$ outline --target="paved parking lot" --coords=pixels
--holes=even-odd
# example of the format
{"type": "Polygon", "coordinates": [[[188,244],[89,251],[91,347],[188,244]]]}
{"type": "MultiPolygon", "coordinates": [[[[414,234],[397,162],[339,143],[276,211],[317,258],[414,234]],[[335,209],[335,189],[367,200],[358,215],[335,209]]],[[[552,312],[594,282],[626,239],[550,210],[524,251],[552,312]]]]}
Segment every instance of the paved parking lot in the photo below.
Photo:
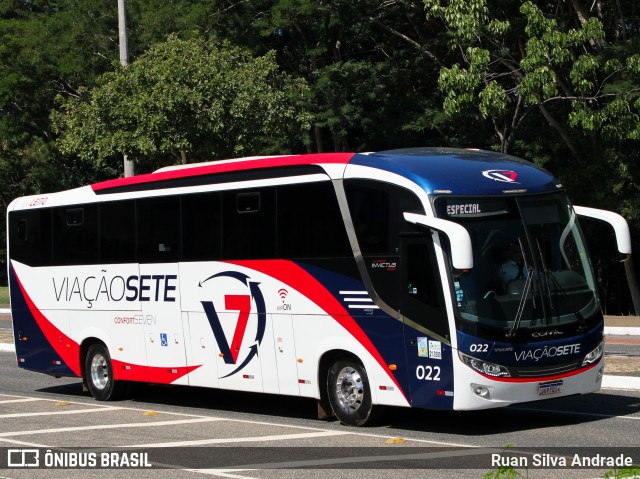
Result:
{"type": "MultiPolygon", "coordinates": [[[[45,450],[58,457],[62,453],[94,453],[99,460],[101,453],[107,451],[146,451],[148,455],[141,467],[134,467],[137,478],[148,463],[153,467],[180,469],[180,477],[210,475],[235,478],[269,477],[269,468],[281,470],[292,467],[331,468],[374,466],[393,469],[393,463],[404,461],[405,466],[413,461],[438,458],[448,464],[464,456],[484,454],[489,448],[473,449],[461,445],[415,439],[400,439],[340,426],[332,429],[295,426],[268,422],[230,419],[221,417],[144,409],[86,401],[62,401],[37,397],[0,394],[0,450],[4,454],[11,448],[18,450],[29,452],[38,447],[40,466],[44,463],[45,450]],[[350,457],[344,457],[335,451],[350,451],[350,457]]],[[[3,473],[12,478],[48,477],[57,472],[62,477],[69,477],[69,471],[15,469],[7,467],[3,473]]],[[[110,478],[116,469],[91,471],[110,478]]],[[[408,470],[404,477],[411,477],[416,471],[408,470]]],[[[156,473],[169,473],[155,468],[156,473]]]]}
{"type": "MultiPolygon", "coordinates": [[[[402,430],[381,427],[358,429],[315,420],[313,416],[314,401],[188,389],[191,403],[200,394],[204,399],[198,407],[183,407],[181,395],[185,388],[148,387],[137,401],[99,403],[80,391],[80,379],[66,378],[57,380],[15,368],[15,353],[1,352],[4,389],[0,387],[0,476],[13,479],[52,478],[163,478],[212,476],[241,479],[350,478],[355,474],[376,478],[480,478],[493,468],[484,463],[476,469],[455,470],[456,465],[473,460],[485,461],[491,452],[500,452],[503,444],[513,441],[500,434],[492,440],[440,433],[460,428],[465,421],[454,421],[455,426],[440,427],[432,412],[406,411],[404,416],[415,415],[421,424],[415,432],[409,424],[402,430]],[[145,467],[97,469],[35,469],[8,468],[9,449],[29,452],[37,449],[41,455],[48,450],[53,454],[82,452],[97,454],[117,452],[116,460],[142,450],[152,470],[145,467]],[[229,408],[229,401],[257,401],[255,408],[241,407],[245,411],[256,409],[261,415],[237,414],[207,406],[221,397],[226,398],[223,407],[229,408]],[[290,413],[282,410],[270,417],[263,401],[284,404],[297,400],[290,413]],[[25,380],[25,388],[17,387],[15,381],[25,380]],[[173,401],[161,399],[170,392],[173,401]]],[[[488,417],[482,426],[490,432],[494,426],[499,434],[503,418],[531,421],[531,425],[514,427],[515,434],[521,435],[520,443],[538,443],[544,435],[575,434],[576,439],[558,439],[557,444],[593,444],[576,438],[614,437],[613,445],[623,445],[630,434],[637,437],[637,431],[624,434],[619,422],[611,425],[616,434],[600,434],[604,424],[591,424],[591,420],[619,421],[622,416],[626,427],[637,422],[637,394],[629,392],[629,398],[610,393],[607,402],[621,405],[624,413],[606,413],[598,406],[597,413],[587,414],[589,421],[562,429],[554,429],[558,411],[542,412],[523,408],[502,412],[489,411],[470,417],[488,417]]],[[[603,477],[603,471],[575,470],[528,470],[528,478],[603,477]]],[[[636,376],[640,372],[638,355],[608,358],[608,371],[636,376]]],[[[640,337],[611,338],[618,346],[637,349],[640,337]]],[[[12,341],[10,323],[0,320],[0,340],[12,341]]],[[[436,413],[453,420],[452,414],[436,413]]]]}

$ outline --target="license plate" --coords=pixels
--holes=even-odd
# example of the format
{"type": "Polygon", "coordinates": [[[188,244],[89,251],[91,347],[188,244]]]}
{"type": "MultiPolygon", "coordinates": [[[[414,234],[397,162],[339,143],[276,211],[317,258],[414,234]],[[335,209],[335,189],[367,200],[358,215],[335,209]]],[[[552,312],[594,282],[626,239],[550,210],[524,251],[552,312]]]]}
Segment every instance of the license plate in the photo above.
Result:
{"type": "Polygon", "coordinates": [[[544,396],[551,395],[561,393],[563,388],[563,380],[555,380],[553,381],[549,381],[538,384],[538,396],[544,396]]]}

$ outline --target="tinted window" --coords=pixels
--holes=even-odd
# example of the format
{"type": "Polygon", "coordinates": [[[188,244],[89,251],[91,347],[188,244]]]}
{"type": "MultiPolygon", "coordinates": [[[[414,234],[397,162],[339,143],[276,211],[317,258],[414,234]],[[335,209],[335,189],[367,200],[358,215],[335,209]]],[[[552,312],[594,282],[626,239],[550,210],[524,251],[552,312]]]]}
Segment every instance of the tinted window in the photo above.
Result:
{"type": "Polygon", "coordinates": [[[275,188],[264,188],[255,190],[224,192],[222,196],[222,223],[223,227],[222,250],[222,259],[261,259],[274,258],[276,251],[276,223],[275,188]]]}
{"type": "Polygon", "coordinates": [[[100,205],[101,258],[101,263],[128,263],[136,261],[135,250],[135,201],[120,201],[100,205]]]}
{"type": "Polygon", "coordinates": [[[414,322],[427,328],[444,337],[449,337],[449,328],[444,303],[444,298],[432,240],[430,236],[413,236],[402,237],[401,250],[402,288],[403,292],[401,310],[402,314],[414,322]]]}
{"type": "Polygon", "coordinates": [[[344,182],[351,215],[358,240],[363,255],[379,255],[398,254],[398,234],[416,231],[411,225],[404,220],[403,212],[408,212],[424,214],[424,210],[419,200],[414,193],[406,189],[383,182],[362,180],[351,180],[344,182]]]}
{"type": "Polygon", "coordinates": [[[330,182],[278,187],[278,253],[280,257],[289,258],[301,258],[351,256],[352,254],[341,213],[337,201],[334,188],[330,182]]]}
{"type": "Polygon", "coordinates": [[[51,209],[41,209],[39,210],[11,212],[9,215],[9,236],[10,252],[11,258],[25,264],[32,266],[49,266],[51,263],[51,251],[52,247],[51,234],[51,209]]]}
{"type": "Polygon", "coordinates": [[[425,213],[421,203],[414,193],[404,188],[378,181],[366,180],[350,180],[345,183],[345,187],[351,215],[358,242],[374,288],[381,299],[395,310],[401,307],[401,292],[397,285],[399,284],[400,243],[401,234],[414,233],[418,230],[404,219],[403,212],[425,213]]]}
{"type": "Polygon", "coordinates": [[[179,197],[152,198],[137,201],[137,221],[138,259],[139,263],[152,262],[173,262],[178,260],[180,256],[180,244],[179,197]]]}
{"type": "Polygon", "coordinates": [[[94,264],[99,262],[98,206],[94,205],[87,205],[83,206],[76,206],[69,208],[65,207],[53,209],[53,264],[59,265],[82,264],[94,264]]]}
{"type": "Polygon", "coordinates": [[[220,224],[220,194],[215,193],[182,196],[182,230],[183,252],[182,257],[184,261],[193,261],[216,260],[220,258],[221,235],[220,224]]]}

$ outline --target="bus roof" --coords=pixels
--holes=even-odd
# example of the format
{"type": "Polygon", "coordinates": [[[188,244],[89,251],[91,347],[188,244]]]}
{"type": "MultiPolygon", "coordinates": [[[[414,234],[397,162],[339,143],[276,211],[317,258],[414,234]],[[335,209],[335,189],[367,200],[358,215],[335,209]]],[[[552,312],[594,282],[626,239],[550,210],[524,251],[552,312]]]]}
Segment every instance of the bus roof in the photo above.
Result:
{"type": "Polygon", "coordinates": [[[106,193],[140,189],[153,185],[161,188],[163,183],[203,176],[273,168],[309,166],[316,165],[326,168],[330,165],[350,165],[367,167],[397,174],[410,179],[430,194],[445,193],[465,195],[490,194],[501,194],[507,192],[541,192],[556,191],[560,186],[551,174],[529,162],[509,155],[480,150],[443,148],[413,148],[361,154],[347,153],[334,153],[244,158],[163,168],[153,173],[105,181],[90,186],[95,193],[106,193]]]}
{"type": "Polygon", "coordinates": [[[386,151],[362,155],[356,155],[350,160],[349,165],[359,165],[379,169],[405,177],[417,184],[429,194],[447,193],[461,195],[484,195],[523,192],[534,193],[556,191],[562,187],[549,172],[529,162],[513,156],[484,150],[441,148],[414,148],[386,151]]]}
{"type": "Polygon", "coordinates": [[[315,154],[284,156],[253,157],[203,163],[199,163],[160,169],[153,173],[124,178],[109,180],[91,185],[92,189],[96,192],[120,191],[124,188],[133,188],[151,183],[157,183],[202,176],[271,168],[293,167],[297,166],[331,164],[347,164],[354,153],[328,153],[324,154],[315,154]]]}

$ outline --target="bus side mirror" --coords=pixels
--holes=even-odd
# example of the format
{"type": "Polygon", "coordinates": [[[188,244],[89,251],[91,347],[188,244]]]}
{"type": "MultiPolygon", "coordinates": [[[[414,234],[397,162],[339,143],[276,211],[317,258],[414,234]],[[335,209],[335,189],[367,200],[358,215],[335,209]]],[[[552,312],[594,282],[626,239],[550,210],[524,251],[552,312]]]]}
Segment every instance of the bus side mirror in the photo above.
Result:
{"type": "Polygon", "coordinates": [[[606,222],[612,226],[614,230],[617,244],[617,249],[622,256],[632,301],[636,315],[640,313],[640,290],[637,278],[632,261],[630,257],[632,251],[630,233],[628,225],[626,221],[621,215],[609,211],[578,206],[573,207],[577,215],[586,217],[606,222]]]}
{"type": "Polygon", "coordinates": [[[582,216],[606,222],[612,226],[614,230],[619,253],[623,256],[623,260],[627,258],[632,253],[630,233],[628,225],[625,219],[620,215],[616,213],[604,210],[584,207],[574,205],[574,210],[578,216],[582,216]]]}
{"type": "Polygon", "coordinates": [[[444,234],[448,237],[451,247],[451,259],[453,267],[458,270],[468,270],[473,268],[473,255],[471,239],[467,230],[462,226],[456,223],[446,220],[408,212],[404,212],[403,214],[406,221],[410,223],[420,225],[437,231],[444,234]]]}

